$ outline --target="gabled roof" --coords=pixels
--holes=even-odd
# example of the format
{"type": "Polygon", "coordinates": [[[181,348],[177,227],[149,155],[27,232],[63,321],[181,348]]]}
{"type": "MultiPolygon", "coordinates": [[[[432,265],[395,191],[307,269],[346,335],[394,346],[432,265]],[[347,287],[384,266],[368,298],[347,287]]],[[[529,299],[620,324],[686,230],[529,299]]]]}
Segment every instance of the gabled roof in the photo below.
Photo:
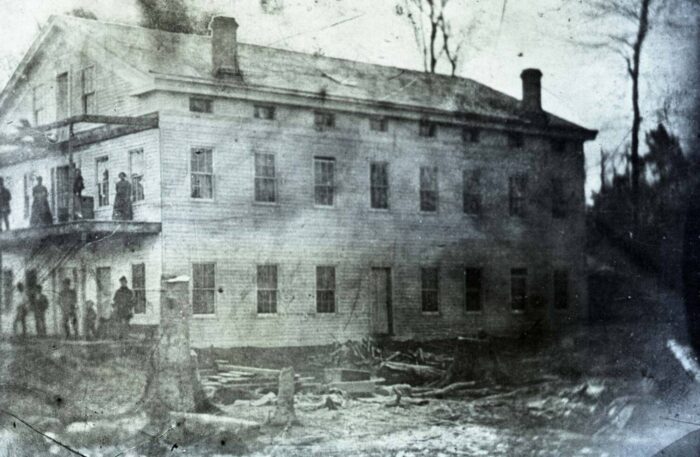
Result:
{"type": "MultiPolygon", "coordinates": [[[[529,121],[521,116],[520,101],[471,79],[433,74],[411,70],[315,55],[250,44],[239,43],[238,53],[243,85],[269,88],[285,91],[321,94],[325,97],[342,97],[368,102],[428,109],[457,114],[480,116],[521,123],[529,121]]],[[[90,42],[102,47],[111,55],[139,71],[161,77],[179,77],[213,81],[210,36],[173,33],[139,27],[78,18],[70,16],[55,16],[50,20],[65,25],[66,32],[89,37],[90,42]]],[[[594,132],[548,113],[548,126],[568,130],[590,138],[596,136],[594,132]]],[[[1,101],[7,88],[0,97],[1,101]]]]}

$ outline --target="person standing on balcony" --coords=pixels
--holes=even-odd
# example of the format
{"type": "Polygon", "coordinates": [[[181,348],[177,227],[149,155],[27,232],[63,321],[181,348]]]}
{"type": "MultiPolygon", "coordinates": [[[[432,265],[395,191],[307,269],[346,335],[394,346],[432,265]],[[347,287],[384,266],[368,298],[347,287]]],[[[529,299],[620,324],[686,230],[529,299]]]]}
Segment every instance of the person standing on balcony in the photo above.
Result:
{"type": "Polygon", "coordinates": [[[10,231],[9,220],[10,208],[11,194],[9,190],[4,186],[4,179],[0,177],[0,231],[2,231],[2,223],[4,222],[6,230],[10,231]]]}
{"type": "Polygon", "coordinates": [[[75,168],[75,176],[73,184],[74,211],[75,219],[82,219],[82,192],[84,189],[84,180],[82,176],[80,168],[75,168]]]}
{"type": "Polygon", "coordinates": [[[33,200],[30,222],[31,227],[32,226],[52,225],[53,220],[48,200],[48,190],[42,183],[42,178],[39,176],[36,177],[37,183],[32,190],[33,200]]]}
{"type": "Polygon", "coordinates": [[[132,191],[131,184],[126,179],[126,174],[123,172],[119,172],[119,180],[116,184],[116,192],[114,201],[113,216],[113,220],[132,220],[133,216],[132,211],[132,203],[131,199],[132,195],[132,191]]]}
{"type": "Polygon", "coordinates": [[[31,306],[34,313],[36,329],[37,335],[41,337],[46,336],[46,321],[45,316],[49,305],[47,297],[43,294],[41,285],[37,285],[31,300],[31,306]]]}
{"type": "Polygon", "coordinates": [[[78,336],[77,317],[77,295],[75,290],[71,288],[71,283],[70,279],[66,278],[63,281],[62,289],[59,293],[59,304],[62,314],[62,325],[67,338],[70,338],[71,335],[70,328],[72,324],[75,338],[78,336]]]}

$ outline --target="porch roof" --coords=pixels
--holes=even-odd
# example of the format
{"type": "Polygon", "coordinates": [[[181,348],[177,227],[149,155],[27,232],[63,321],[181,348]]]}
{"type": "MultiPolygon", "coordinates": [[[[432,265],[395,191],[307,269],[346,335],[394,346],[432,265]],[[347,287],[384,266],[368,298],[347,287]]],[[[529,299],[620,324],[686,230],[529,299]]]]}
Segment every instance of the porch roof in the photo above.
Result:
{"type": "Polygon", "coordinates": [[[38,242],[48,239],[56,239],[80,236],[81,238],[86,237],[112,235],[117,234],[139,236],[157,234],[161,232],[161,223],[136,221],[83,220],[79,220],[51,225],[16,229],[0,232],[0,249],[10,247],[23,245],[27,243],[38,242]]]}

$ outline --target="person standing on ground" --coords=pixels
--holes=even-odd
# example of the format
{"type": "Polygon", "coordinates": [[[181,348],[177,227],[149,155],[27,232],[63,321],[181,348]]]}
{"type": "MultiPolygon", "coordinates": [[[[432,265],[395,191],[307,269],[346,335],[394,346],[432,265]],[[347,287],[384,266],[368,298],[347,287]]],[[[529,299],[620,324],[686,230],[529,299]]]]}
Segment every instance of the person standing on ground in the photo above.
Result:
{"type": "Polygon", "coordinates": [[[11,209],[10,204],[11,198],[11,194],[9,190],[4,186],[4,179],[0,177],[0,231],[2,231],[2,223],[4,222],[6,230],[10,231],[9,216],[11,209]]]}
{"type": "Polygon", "coordinates": [[[132,188],[130,183],[126,179],[126,175],[123,171],[118,174],[120,180],[116,184],[116,189],[113,212],[113,220],[133,220],[132,205],[132,188]]]}
{"type": "Polygon", "coordinates": [[[31,301],[32,305],[32,311],[34,312],[36,329],[37,334],[40,338],[46,336],[46,323],[45,316],[49,305],[47,297],[43,294],[41,285],[37,285],[35,291],[32,295],[31,301]]]}
{"type": "Polygon", "coordinates": [[[135,305],[134,300],[134,295],[132,290],[128,288],[126,276],[122,276],[120,279],[120,288],[115,292],[113,305],[117,323],[118,323],[121,336],[124,336],[128,329],[130,319],[132,318],[135,305]]]}
{"type": "Polygon", "coordinates": [[[20,324],[22,328],[22,337],[26,336],[26,319],[28,312],[28,298],[25,292],[24,285],[19,281],[16,286],[16,292],[17,298],[16,302],[18,303],[16,311],[15,319],[13,323],[13,334],[17,335],[17,328],[20,324]]]}
{"type": "Polygon", "coordinates": [[[39,176],[35,177],[37,182],[32,191],[33,199],[30,224],[32,226],[52,225],[53,220],[48,200],[48,190],[42,183],[42,178],[39,176]]]}
{"type": "Polygon", "coordinates": [[[71,288],[71,279],[65,278],[62,284],[62,289],[59,294],[59,303],[62,314],[62,326],[67,338],[71,337],[70,327],[72,325],[75,337],[78,338],[77,315],[77,295],[75,290],[71,288]]]}
{"type": "Polygon", "coordinates": [[[84,180],[82,176],[80,168],[75,168],[74,172],[75,176],[73,184],[74,212],[75,218],[82,219],[82,192],[85,188],[84,184],[84,180]]]}
{"type": "Polygon", "coordinates": [[[91,300],[87,300],[85,304],[86,306],[85,322],[84,329],[84,333],[87,340],[92,340],[96,339],[97,335],[96,323],[97,321],[97,315],[94,302],[91,300]]]}

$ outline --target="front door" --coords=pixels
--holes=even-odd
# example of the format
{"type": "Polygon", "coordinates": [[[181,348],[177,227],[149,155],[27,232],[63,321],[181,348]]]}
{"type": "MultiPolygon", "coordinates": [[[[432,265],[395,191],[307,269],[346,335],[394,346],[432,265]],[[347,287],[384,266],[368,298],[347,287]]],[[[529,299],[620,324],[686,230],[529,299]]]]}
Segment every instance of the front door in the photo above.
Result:
{"type": "Polygon", "coordinates": [[[111,267],[98,267],[96,271],[96,278],[97,302],[96,304],[98,317],[109,317],[111,313],[110,305],[112,297],[111,276],[111,267]]]}
{"type": "Polygon", "coordinates": [[[371,329],[374,334],[393,334],[392,303],[391,268],[372,268],[370,281],[371,291],[372,315],[371,329]]]}

